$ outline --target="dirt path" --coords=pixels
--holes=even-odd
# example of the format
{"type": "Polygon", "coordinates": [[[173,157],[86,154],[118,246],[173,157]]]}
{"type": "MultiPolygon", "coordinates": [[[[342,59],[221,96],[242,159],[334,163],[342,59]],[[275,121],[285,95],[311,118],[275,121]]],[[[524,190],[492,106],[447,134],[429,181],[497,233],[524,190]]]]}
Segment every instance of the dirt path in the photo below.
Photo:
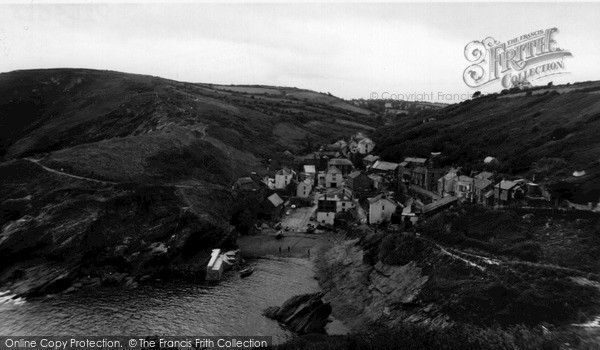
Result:
{"type": "MultiPolygon", "coordinates": [[[[79,180],[88,181],[108,185],[113,185],[122,184],[125,182],[118,182],[103,180],[82,176],[72,174],[57,170],[46,166],[39,162],[43,159],[22,158],[33,163],[39,166],[45,170],[52,173],[62,176],[64,176],[79,180]]],[[[189,185],[168,183],[166,184],[162,184],[162,186],[170,186],[181,189],[204,189],[207,187],[204,185],[189,185]]]]}
{"type": "Polygon", "coordinates": [[[26,160],[38,165],[47,171],[55,174],[81,180],[99,183],[104,184],[110,184],[112,185],[119,184],[119,182],[115,182],[103,180],[95,179],[87,177],[70,174],[65,172],[50,168],[40,163],[41,159],[37,160],[38,159],[24,158],[26,160]]]}
{"type": "Polygon", "coordinates": [[[589,274],[588,272],[552,264],[532,262],[514,259],[515,260],[509,260],[505,258],[485,256],[467,252],[451,247],[445,247],[430,239],[422,236],[417,237],[434,245],[444,254],[461,261],[470,266],[475,267],[482,271],[487,269],[484,265],[491,266],[503,266],[507,267],[514,266],[524,266],[541,269],[546,269],[581,276],[585,276],[589,274]]]}

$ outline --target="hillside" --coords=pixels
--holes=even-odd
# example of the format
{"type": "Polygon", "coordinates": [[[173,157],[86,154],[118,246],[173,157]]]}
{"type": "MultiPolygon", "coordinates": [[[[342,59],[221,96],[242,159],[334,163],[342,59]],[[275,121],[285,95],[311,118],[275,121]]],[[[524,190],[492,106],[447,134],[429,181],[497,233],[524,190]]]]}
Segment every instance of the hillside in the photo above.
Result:
{"type": "Polygon", "coordinates": [[[544,183],[555,183],[563,180],[573,189],[568,198],[580,203],[597,202],[600,197],[600,137],[600,82],[588,82],[579,84],[539,88],[528,91],[506,91],[502,93],[487,95],[438,110],[399,119],[395,125],[378,130],[373,136],[383,157],[398,162],[406,156],[429,156],[431,152],[441,152],[441,165],[458,165],[468,169],[481,167],[483,159],[488,156],[497,158],[500,162],[498,171],[509,174],[524,175],[544,183]],[[586,171],[586,176],[576,178],[572,176],[573,171],[586,171]]]}
{"type": "Polygon", "coordinates": [[[0,283],[23,295],[47,294],[82,285],[124,280],[131,282],[163,273],[200,273],[211,249],[218,246],[231,247],[229,221],[235,200],[229,189],[236,178],[251,171],[264,172],[269,158],[275,167],[286,151],[298,154],[307,147],[333,141],[336,137],[373,129],[376,120],[370,113],[333,96],[295,88],[255,86],[223,86],[179,82],[156,77],[80,69],[51,69],[9,72],[0,75],[0,210],[0,252],[4,268],[0,270],[0,283]]]}

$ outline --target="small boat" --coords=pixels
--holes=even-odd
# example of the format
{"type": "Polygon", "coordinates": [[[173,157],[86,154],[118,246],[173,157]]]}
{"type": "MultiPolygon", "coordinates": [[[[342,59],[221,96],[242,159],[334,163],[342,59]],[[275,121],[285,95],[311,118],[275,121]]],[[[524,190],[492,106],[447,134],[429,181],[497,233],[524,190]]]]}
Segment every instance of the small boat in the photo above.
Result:
{"type": "Polygon", "coordinates": [[[243,278],[250,276],[253,273],[254,269],[254,268],[250,266],[250,267],[245,268],[241,270],[240,271],[240,276],[243,278]]]}

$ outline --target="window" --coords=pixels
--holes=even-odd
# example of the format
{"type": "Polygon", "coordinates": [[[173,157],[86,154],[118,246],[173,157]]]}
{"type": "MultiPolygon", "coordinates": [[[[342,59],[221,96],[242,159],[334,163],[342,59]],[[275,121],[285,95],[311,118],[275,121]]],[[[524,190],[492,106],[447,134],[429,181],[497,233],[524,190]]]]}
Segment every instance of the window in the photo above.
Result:
{"type": "Polygon", "coordinates": [[[385,206],[382,205],[382,210],[385,210],[385,206]]]}

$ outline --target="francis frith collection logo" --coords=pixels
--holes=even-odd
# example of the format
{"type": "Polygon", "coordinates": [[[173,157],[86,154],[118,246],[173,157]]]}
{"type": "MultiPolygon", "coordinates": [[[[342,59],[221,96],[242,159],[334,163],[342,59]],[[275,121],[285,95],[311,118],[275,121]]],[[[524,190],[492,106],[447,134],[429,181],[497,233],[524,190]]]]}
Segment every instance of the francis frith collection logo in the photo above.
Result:
{"type": "Polygon", "coordinates": [[[502,43],[490,37],[480,41],[473,41],[465,46],[464,55],[471,64],[464,70],[463,79],[468,87],[476,88],[499,82],[504,88],[527,85],[532,81],[553,75],[566,73],[564,61],[564,57],[572,56],[571,52],[558,47],[554,37],[558,31],[557,27],[528,33],[502,43]]]}

